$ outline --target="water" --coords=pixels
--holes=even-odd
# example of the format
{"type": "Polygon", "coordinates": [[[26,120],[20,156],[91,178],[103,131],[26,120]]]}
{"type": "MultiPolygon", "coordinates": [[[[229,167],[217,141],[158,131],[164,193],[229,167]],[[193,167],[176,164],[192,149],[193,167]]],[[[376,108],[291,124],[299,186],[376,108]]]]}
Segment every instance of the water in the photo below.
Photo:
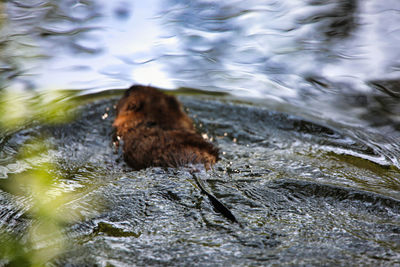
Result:
{"type": "MultiPolygon", "coordinates": [[[[19,148],[42,133],[46,137],[50,151],[43,158],[53,160],[59,166],[55,174],[63,181],[58,190],[80,192],[68,206],[83,216],[82,220],[65,229],[72,247],[54,262],[59,264],[140,265],[269,265],[371,265],[384,266],[400,264],[400,193],[400,105],[399,72],[400,6],[398,1],[202,1],[154,1],[30,1],[11,1],[1,4],[0,33],[0,82],[4,91],[37,91],[75,89],[72,99],[79,100],[74,108],[80,115],[71,122],[49,126],[42,121],[27,124],[17,131],[0,133],[0,176],[4,182],[29,169],[29,163],[17,157],[19,148]],[[207,134],[221,149],[221,160],[212,172],[201,174],[207,186],[234,213],[243,226],[232,224],[215,211],[184,168],[166,170],[154,168],[132,173],[119,156],[112,153],[111,138],[112,107],[119,98],[110,89],[127,87],[133,83],[150,84],[168,89],[195,88],[205,91],[182,90],[176,92],[201,133],[207,134]],[[99,213],[92,205],[94,201],[105,208],[99,213]]],[[[0,224],[15,232],[21,231],[29,224],[24,215],[24,207],[29,205],[29,198],[11,195],[1,190],[0,224]]],[[[15,104],[12,98],[1,104],[11,107],[15,104]]]]}

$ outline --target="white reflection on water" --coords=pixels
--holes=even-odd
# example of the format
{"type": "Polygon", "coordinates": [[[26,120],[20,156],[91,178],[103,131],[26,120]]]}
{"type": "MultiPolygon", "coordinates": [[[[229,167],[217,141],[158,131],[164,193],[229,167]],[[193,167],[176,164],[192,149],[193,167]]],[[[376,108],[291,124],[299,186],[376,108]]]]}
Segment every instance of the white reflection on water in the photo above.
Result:
{"type": "Polygon", "coordinates": [[[322,75],[330,80],[338,82],[349,80],[357,83],[357,89],[362,90],[369,90],[363,82],[376,79],[394,79],[399,78],[399,69],[394,68],[393,59],[400,59],[400,52],[397,43],[392,40],[400,40],[400,21],[399,10],[400,6],[398,1],[388,1],[381,5],[378,1],[359,1],[357,23],[359,26],[349,40],[344,40],[336,46],[336,53],[340,59],[332,64],[326,64],[322,70],[322,75]],[[388,9],[390,5],[394,9],[388,9]]]}
{"type": "MultiPolygon", "coordinates": [[[[320,94],[321,88],[310,87],[304,79],[308,77],[318,77],[332,83],[349,83],[348,91],[370,92],[371,88],[365,82],[374,79],[393,79],[399,77],[398,59],[400,54],[396,41],[400,40],[400,7],[397,1],[389,0],[383,4],[372,1],[324,1],[312,3],[301,1],[227,1],[191,1],[169,0],[129,1],[125,0],[113,1],[98,0],[86,5],[78,1],[67,1],[63,8],[68,16],[78,21],[65,20],[60,16],[43,21],[30,18],[44,16],[47,9],[40,5],[34,8],[19,11],[12,3],[8,4],[9,16],[17,24],[9,26],[23,36],[23,42],[39,48],[48,59],[22,62],[23,72],[19,77],[34,88],[53,88],[102,89],[126,87],[133,83],[150,84],[164,88],[191,87],[220,91],[227,90],[239,95],[274,98],[280,100],[297,99],[304,94],[320,94]],[[53,32],[49,37],[38,36],[38,29],[53,32]],[[73,32],[87,28],[85,32],[73,32]]],[[[336,85],[328,91],[339,90],[336,85]]]]}
{"type": "MultiPolygon", "coordinates": [[[[101,17],[85,24],[85,27],[97,28],[86,33],[74,43],[88,50],[102,51],[93,55],[83,55],[71,53],[65,49],[60,48],[60,53],[55,53],[52,58],[45,62],[40,69],[35,71],[38,75],[34,77],[34,82],[37,88],[99,89],[120,88],[127,87],[133,83],[149,84],[165,88],[171,88],[175,87],[161,63],[152,60],[158,55],[157,44],[162,33],[158,23],[154,22],[160,8],[160,0],[138,1],[131,2],[127,1],[107,1],[103,0],[97,1],[101,6],[101,17]],[[117,12],[125,12],[124,14],[117,16],[117,12]]],[[[51,43],[44,41],[41,45],[46,49],[54,50],[51,43]]],[[[82,4],[76,4],[74,9],[80,9],[82,4]]]]}

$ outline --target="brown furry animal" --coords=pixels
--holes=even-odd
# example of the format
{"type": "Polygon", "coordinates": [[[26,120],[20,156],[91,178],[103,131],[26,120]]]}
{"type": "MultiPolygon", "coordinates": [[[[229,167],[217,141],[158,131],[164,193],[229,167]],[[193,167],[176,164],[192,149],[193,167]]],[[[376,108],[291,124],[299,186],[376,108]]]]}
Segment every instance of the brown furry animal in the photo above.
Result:
{"type": "Polygon", "coordinates": [[[124,95],[119,101],[117,107],[117,115],[112,126],[116,129],[116,135],[124,141],[123,152],[125,161],[133,168],[137,170],[152,166],[171,167],[183,166],[189,164],[203,164],[208,168],[218,160],[218,150],[210,143],[206,141],[196,132],[192,121],[182,110],[181,106],[175,97],[167,95],[153,87],[147,86],[134,85],[126,91],[124,95]]]}

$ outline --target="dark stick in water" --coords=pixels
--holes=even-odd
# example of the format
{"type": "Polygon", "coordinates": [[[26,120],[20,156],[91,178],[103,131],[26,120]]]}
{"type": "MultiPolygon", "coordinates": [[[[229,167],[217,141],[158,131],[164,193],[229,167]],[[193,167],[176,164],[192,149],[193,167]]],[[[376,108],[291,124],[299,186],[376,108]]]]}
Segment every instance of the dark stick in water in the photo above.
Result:
{"type": "Polygon", "coordinates": [[[228,219],[233,222],[238,223],[237,219],[236,218],[228,208],[213,195],[205,189],[204,185],[202,183],[198,177],[193,173],[192,174],[192,175],[197,185],[198,185],[202,192],[203,193],[207,195],[215,209],[228,219]]]}

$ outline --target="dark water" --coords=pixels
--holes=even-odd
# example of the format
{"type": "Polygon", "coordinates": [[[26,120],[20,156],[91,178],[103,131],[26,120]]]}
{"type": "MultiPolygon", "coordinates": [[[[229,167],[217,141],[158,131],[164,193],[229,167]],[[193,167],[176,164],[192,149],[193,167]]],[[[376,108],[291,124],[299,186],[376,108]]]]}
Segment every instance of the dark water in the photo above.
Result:
{"type": "MultiPolygon", "coordinates": [[[[2,169],[12,173],[24,173],[32,163],[16,158],[18,147],[39,135],[48,136],[50,151],[43,153],[42,158],[51,158],[58,166],[56,174],[63,182],[65,191],[75,190],[79,194],[67,205],[72,211],[79,211],[82,217],[80,222],[67,227],[66,234],[71,245],[62,257],[54,262],[60,265],[70,264],[129,265],[210,265],[214,266],[283,264],[290,265],[395,265],[400,263],[400,222],[399,171],[395,168],[380,165],[351,154],[374,156],[369,148],[351,139],[337,130],[306,121],[300,117],[270,111],[257,105],[246,103],[232,97],[180,96],[202,133],[206,133],[221,149],[221,161],[217,163],[214,170],[200,175],[209,189],[231,209],[242,225],[234,224],[215,211],[206,196],[202,195],[188,170],[152,168],[134,172],[125,165],[118,154],[112,154],[111,137],[112,107],[118,98],[106,98],[92,102],[79,108],[80,117],[66,125],[29,127],[2,139],[2,169]],[[100,205],[103,211],[96,211],[100,205]]],[[[1,223],[12,231],[20,231],[25,226],[23,214],[9,194],[1,192],[2,210],[0,214],[1,223]]],[[[22,198],[17,203],[29,205],[29,199],[22,198]]]]}
{"type": "MultiPolygon", "coordinates": [[[[67,207],[83,216],[80,222],[66,226],[66,232],[70,245],[64,255],[54,260],[55,264],[142,265],[343,265],[395,266],[400,264],[400,74],[400,27],[400,5],[397,1],[137,1],[8,1],[0,4],[0,85],[3,91],[37,91],[63,89],[78,89],[74,98],[81,102],[73,108],[80,115],[70,122],[50,126],[40,121],[27,124],[16,131],[0,131],[0,188],[18,174],[26,172],[36,164],[18,157],[18,151],[39,136],[46,136],[49,151],[41,155],[39,162],[50,160],[59,167],[52,174],[62,180],[59,190],[78,193],[67,207]],[[238,218],[242,225],[231,223],[215,211],[184,168],[167,170],[154,168],[132,173],[119,156],[112,153],[111,140],[112,107],[118,98],[110,88],[125,88],[133,83],[151,84],[170,89],[181,87],[204,89],[205,93],[197,94],[193,91],[176,91],[199,130],[221,148],[221,160],[212,171],[201,175],[206,185],[238,218]]],[[[12,232],[21,232],[30,223],[24,214],[31,199],[0,191],[0,225],[12,232]]],[[[14,106],[11,99],[0,99],[0,106],[14,106]]]]}

